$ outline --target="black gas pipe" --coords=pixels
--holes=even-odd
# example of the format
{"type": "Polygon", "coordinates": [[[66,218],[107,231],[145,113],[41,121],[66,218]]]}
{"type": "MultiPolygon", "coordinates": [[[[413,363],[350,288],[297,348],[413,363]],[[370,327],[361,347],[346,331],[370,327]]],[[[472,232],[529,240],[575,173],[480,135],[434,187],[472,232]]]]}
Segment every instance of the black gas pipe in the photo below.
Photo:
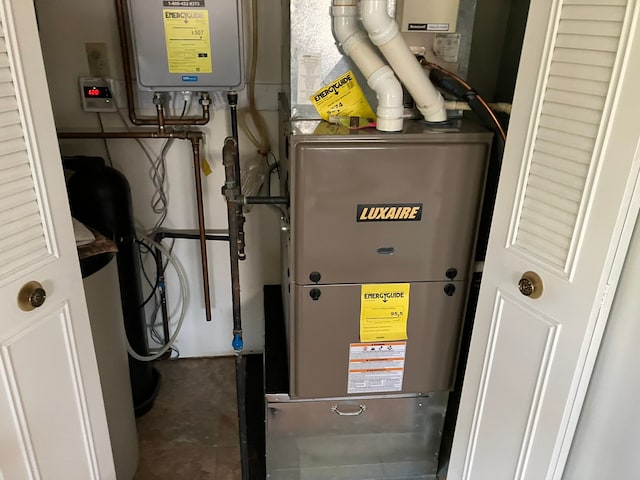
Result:
{"type": "Polygon", "coordinates": [[[222,154],[223,165],[225,170],[225,184],[222,190],[227,202],[227,208],[229,228],[230,263],[232,290],[233,338],[232,345],[236,353],[235,362],[240,444],[241,454],[242,480],[249,480],[248,447],[246,413],[246,376],[244,360],[242,353],[243,345],[241,315],[240,292],[239,272],[240,232],[244,224],[240,220],[243,201],[240,191],[240,179],[237,175],[239,159],[238,154],[238,144],[236,138],[228,137],[225,141],[222,154]]]}

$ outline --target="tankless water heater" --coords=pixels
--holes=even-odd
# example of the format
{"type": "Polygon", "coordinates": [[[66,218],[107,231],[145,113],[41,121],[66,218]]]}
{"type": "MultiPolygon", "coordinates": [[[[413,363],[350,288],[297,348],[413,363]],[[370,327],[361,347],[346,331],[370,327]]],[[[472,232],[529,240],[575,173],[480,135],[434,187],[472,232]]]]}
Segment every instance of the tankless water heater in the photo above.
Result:
{"type": "Polygon", "coordinates": [[[243,84],[243,58],[241,0],[129,0],[129,10],[138,83],[141,87],[158,91],[201,91],[239,89],[243,84]]]}

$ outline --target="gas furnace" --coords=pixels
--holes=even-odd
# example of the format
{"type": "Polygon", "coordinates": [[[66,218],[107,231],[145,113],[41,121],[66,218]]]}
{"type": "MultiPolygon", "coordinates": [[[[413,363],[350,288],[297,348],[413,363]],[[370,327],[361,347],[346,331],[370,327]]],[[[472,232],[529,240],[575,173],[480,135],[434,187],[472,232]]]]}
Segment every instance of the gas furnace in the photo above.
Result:
{"type": "Polygon", "coordinates": [[[457,119],[445,128],[434,128],[421,121],[406,121],[402,133],[380,133],[372,129],[352,131],[317,121],[284,121],[281,176],[283,192],[290,196],[290,228],[283,230],[283,287],[289,373],[288,392],[267,392],[267,472],[270,479],[435,479],[449,391],[453,388],[463,318],[472,269],[472,257],[492,134],[472,123],[457,119]]]}
{"type": "Polygon", "coordinates": [[[289,159],[283,173],[291,195],[291,229],[287,239],[286,271],[290,378],[290,395],[294,398],[311,398],[366,394],[417,393],[448,391],[452,386],[477,220],[492,135],[478,127],[461,122],[452,127],[434,129],[421,122],[408,123],[403,132],[394,134],[365,131],[318,135],[314,132],[318,122],[294,122],[289,144],[289,159]]]}

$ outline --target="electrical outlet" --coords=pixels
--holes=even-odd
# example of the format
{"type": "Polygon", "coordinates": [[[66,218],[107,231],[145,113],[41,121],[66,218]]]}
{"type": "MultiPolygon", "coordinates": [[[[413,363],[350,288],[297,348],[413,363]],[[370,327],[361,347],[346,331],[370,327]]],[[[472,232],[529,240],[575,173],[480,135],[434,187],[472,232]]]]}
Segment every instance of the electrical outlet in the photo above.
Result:
{"type": "Polygon", "coordinates": [[[107,48],[105,43],[99,42],[101,43],[85,43],[86,54],[91,76],[101,78],[110,77],[110,70],[107,52],[107,48]]]}

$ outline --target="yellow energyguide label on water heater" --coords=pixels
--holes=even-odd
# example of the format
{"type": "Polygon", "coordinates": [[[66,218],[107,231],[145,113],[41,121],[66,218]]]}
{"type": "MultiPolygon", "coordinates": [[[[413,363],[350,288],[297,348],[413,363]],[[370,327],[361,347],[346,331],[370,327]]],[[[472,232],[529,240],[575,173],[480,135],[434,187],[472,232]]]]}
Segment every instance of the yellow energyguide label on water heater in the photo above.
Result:
{"type": "Polygon", "coordinates": [[[404,284],[372,284],[362,285],[361,292],[360,337],[360,342],[368,342],[396,340],[407,340],[407,324],[409,308],[410,284],[404,284]]]}
{"type": "Polygon", "coordinates": [[[348,71],[340,77],[323,87],[310,97],[310,99],[319,114],[324,120],[329,121],[329,117],[357,117],[375,119],[376,117],[365,97],[352,71],[348,71]]]}
{"type": "Polygon", "coordinates": [[[212,73],[212,66],[209,27],[209,18],[207,10],[191,9],[182,10],[164,9],[163,14],[168,62],[168,69],[170,73],[190,73],[194,74],[207,73],[212,73]]]}

